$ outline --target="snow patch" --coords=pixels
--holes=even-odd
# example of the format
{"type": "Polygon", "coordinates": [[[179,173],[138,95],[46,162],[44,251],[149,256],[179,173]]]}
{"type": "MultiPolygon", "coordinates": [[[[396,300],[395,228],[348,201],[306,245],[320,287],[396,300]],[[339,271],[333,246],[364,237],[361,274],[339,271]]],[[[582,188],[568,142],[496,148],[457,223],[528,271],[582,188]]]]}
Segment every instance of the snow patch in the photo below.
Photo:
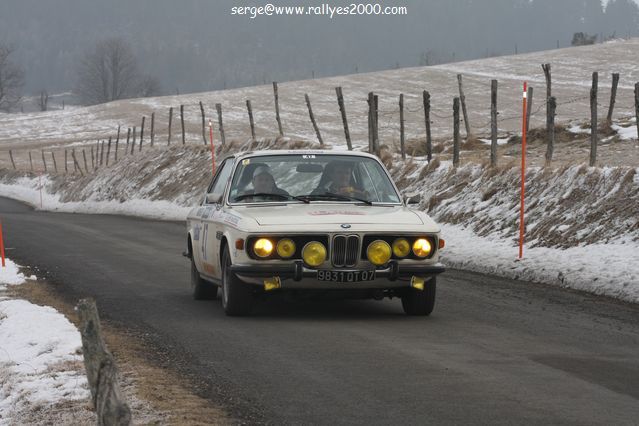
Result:
{"type": "MultiPolygon", "coordinates": [[[[35,305],[27,301],[0,297],[0,379],[0,424],[18,424],[24,413],[28,413],[36,405],[52,405],[71,400],[89,400],[90,396],[87,380],[82,367],[81,340],[78,330],[61,314],[51,307],[35,305]]],[[[0,295],[7,285],[17,285],[25,282],[25,277],[19,270],[19,266],[7,258],[7,267],[0,269],[0,295]]]]}

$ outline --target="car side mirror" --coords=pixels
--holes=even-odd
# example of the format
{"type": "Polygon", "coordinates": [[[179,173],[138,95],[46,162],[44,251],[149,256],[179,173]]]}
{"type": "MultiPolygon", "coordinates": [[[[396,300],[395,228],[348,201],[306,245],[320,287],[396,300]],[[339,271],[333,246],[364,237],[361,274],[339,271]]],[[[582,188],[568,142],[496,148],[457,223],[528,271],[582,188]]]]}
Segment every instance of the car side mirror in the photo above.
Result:
{"type": "Polygon", "coordinates": [[[221,194],[216,194],[210,193],[208,194],[207,194],[205,199],[207,204],[216,204],[220,203],[222,196],[221,194]]]}
{"type": "Polygon", "coordinates": [[[419,194],[413,194],[415,195],[406,196],[404,200],[404,204],[407,206],[414,205],[418,205],[421,201],[421,195],[419,194]]]}

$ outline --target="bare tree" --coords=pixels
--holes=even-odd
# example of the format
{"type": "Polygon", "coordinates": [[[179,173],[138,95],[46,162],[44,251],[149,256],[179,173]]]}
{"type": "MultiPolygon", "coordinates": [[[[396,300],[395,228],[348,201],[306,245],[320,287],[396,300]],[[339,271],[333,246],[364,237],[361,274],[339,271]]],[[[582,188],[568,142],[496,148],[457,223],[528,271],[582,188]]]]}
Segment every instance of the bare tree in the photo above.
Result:
{"type": "Polygon", "coordinates": [[[0,110],[8,112],[22,100],[21,91],[24,84],[24,70],[12,61],[11,55],[15,51],[14,47],[6,44],[0,43],[0,110]]]}
{"type": "Polygon", "coordinates": [[[121,38],[112,38],[98,42],[94,49],[87,52],[79,65],[78,72],[78,80],[76,89],[82,101],[87,104],[94,104],[108,102],[113,100],[129,98],[137,95],[139,80],[139,76],[136,58],[129,44],[121,38]]]}
{"type": "Polygon", "coordinates": [[[141,78],[138,88],[138,96],[142,97],[146,97],[157,96],[161,94],[161,86],[159,80],[155,77],[150,75],[146,75],[141,78]]]}

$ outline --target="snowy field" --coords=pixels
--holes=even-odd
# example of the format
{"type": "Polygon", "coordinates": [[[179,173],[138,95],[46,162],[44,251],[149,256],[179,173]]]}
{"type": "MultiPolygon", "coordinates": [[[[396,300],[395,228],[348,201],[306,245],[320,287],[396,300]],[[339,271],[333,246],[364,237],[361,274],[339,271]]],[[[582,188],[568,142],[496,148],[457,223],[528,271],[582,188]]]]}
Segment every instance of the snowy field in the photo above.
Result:
{"type": "Polygon", "coordinates": [[[23,284],[26,279],[36,280],[36,276],[26,277],[19,271],[19,266],[7,259],[5,268],[0,268],[0,425],[29,424],[75,424],[87,422],[88,409],[78,414],[79,417],[69,417],[62,407],[70,402],[83,401],[88,405],[91,398],[82,362],[82,345],[79,331],[69,322],[65,316],[50,307],[36,305],[24,300],[7,298],[6,293],[7,286],[23,284]]]}
{"type": "MultiPolygon", "coordinates": [[[[639,53],[639,38],[623,41],[613,41],[602,44],[462,62],[426,67],[417,67],[369,73],[283,83],[279,84],[280,111],[285,135],[294,139],[316,141],[303,94],[308,93],[323,137],[329,146],[343,147],[346,143],[334,88],[343,86],[350,131],[356,147],[367,145],[367,93],[373,91],[380,96],[380,139],[383,144],[393,145],[399,141],[399,122],[398,99],[400,92],[405,94],[405,124],[408,140],[424,137],[422,90],[428,90],[431,94],[433,135],[437,138],[450,138],[452,134],[452,98],[458,95],[456,73],[462,73],[473,133],[485,136],[489,134],[490,79],[499,79],[499,138],[519,132],[522,82],[526,79],[535,88],[531,128],[544,126],[545,120],[544,96],[546,87],[540,63],[552,63],[553,93],[558,100],[557,123],[586,119],[590,115],[588,98],[592,71],[599,71],[599,115],[604,118],[607,111],[611,73],[620,72],[620,78],[615,117],[634,115],[633,86],[639,79],[639,65],[635,59],[639,53]]],[[[277,136],[272,86],[268,85],[184,95],[118,101],[92,107],[33,113],[0,115],[0,150],[16,150],[33,149],[59,150],[69,146],[95,146],[96,141],[116,136],[118,125],[122,127],[121,141],[125,138],[127,128],[137,126],[139,132],[142,116],[146,116],[145,143],[149,143],[150,114],[155,111],[155,144],[166,145],[169,107],[173,107],[172,142],[181,143],[179,105],[184,103],[187,144],[203,144],[199,101],[203,102],[207,118],[213,118],[216,141],[219,141],[215,103],[222,103],[226,140],[246,141],[251,136],[245,100],[250,99],[253,105],[257,138],[272,138],[277,136]]],[[[10,165],[6,152],[0,154],[0,165],[10,165]]],[[[23,166],[29,162],[26,156],[17,153],[17,161],[23,166]]],[[[34,150],[36,168],[41,166],[41,159],[34,150]]]]}

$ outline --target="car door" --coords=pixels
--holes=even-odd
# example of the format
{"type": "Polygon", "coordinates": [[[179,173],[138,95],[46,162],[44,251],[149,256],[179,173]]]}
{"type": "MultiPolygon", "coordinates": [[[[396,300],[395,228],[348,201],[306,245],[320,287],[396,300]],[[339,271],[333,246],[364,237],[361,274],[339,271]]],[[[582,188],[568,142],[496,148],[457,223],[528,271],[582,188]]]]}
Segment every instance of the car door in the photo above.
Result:
{"type": "Polygon", "coordinates": [[[200,243],[197,251],[199,252],[201,265],[200,273],[211,278],[219,279],[221,278],[219,249],[223,223],[220,219],[223,213],[224,197],[233,166],[233,159],[229,158],[220,165],[214,178],[207,191],[203,205],[201,220],[200,243]]]}

